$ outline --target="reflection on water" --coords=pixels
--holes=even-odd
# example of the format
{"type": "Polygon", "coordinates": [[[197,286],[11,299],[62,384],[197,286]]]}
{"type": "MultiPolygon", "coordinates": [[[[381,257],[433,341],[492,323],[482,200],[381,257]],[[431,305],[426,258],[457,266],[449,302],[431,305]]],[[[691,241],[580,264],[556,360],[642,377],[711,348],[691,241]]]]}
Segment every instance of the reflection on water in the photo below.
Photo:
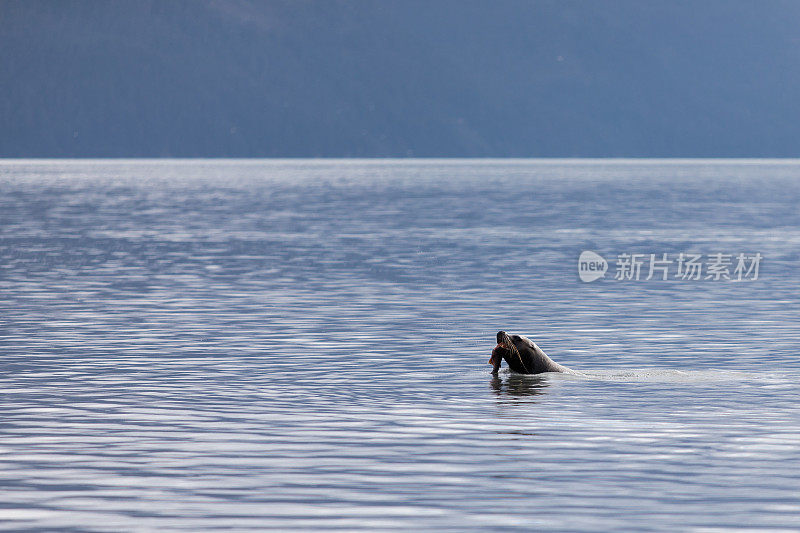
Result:
{"type": "Polygon", "coordinates": [[[510,373],[502,377],[498,374],[491,377],[490,384],[499,401],[511,399],[512,400],[526,399],[533,400],[529,398],[543,393],[548,385],[546,378],[533,375],[521,375],[510,373]]]}
{"type": "Polygon", "coordinates": [[[301,161],[0,162],[0,530],[433,530],[607,530],[800,529],[800,407],[798,403],[800,287],[797,282],[800,236],[800,165],[796,162],[498,161],[301,161]],[[600,253],[759,252],[765,257],[759,281],[750,283],[579,281],[575,262],[583,249],[600,253]],[[555,360],[585,375],[490,376],[487,361],[499,329],[529,335],[555,360]]]}

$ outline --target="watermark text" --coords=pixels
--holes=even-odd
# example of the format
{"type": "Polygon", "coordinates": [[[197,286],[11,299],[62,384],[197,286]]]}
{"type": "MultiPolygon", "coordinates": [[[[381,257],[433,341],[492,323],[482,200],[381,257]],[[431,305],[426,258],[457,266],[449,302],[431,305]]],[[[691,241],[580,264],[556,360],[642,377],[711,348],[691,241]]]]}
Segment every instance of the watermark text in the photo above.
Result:
{"type": "MultiPolygon", "coordinates": [[[[699,254],[682,252],[678,254],[659,253],[622,253],[616,255],[612,279],[620,281],[678,280],[705,281],[729,281],[733,282],[756,281],[759,276],[759,270],[763,257],[761,253],[745,253],[729,254],[723,253],[699,254]]],[[[578,262],[578,275],[583,282],[590,282],[604,277],[609,268],[609,264],[601,255],[591,251],[585,251],[580,254],[578,262]]]]}

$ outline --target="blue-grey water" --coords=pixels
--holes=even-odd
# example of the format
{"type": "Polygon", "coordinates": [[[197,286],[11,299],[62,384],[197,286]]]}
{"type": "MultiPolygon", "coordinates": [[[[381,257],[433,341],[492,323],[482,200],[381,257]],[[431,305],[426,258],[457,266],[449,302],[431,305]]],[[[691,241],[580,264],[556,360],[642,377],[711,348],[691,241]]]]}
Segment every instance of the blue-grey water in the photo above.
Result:
{"type": "Polygon", "coordinates": [[[0,166],[0,528],[6,530],[90,531],[317,530],[664,530],[800,529],[800,161],[170,161],[4,161],[0,166]],[[662,279],[614,280],[614,266],[620,253],[763,254],[758,278],[743,281],[662,279]],[[491,376],[487,362],[499,329],[528,335],[556,360],[581,375],[491,376]],[[576,261],[583,250],[593,250],[610,261],[604,280],[580,282],[576,261]]]}

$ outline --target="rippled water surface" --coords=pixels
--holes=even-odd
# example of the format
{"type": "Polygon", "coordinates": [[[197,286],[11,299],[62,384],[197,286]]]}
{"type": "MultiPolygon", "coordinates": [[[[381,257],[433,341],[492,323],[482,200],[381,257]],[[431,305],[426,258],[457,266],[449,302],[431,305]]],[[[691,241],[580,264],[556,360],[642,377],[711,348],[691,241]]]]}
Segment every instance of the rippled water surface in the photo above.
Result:
{"type": "Polygon", "coordinates": [[[0,528],[7,530],[145,531],[256,530],[700,530],[800,528],[800,271],[800,162],[564,161],[168,161],[0,162],[0,528]],[[621,253],[762,253],[757,281],[615,280],[613,264],[621,253]],[[498,329],[530,335],[551,357],[582,375],[491,376],[486,364],[498,329]],[[595,250],[612,264],[604,280],[584,284],[577,276],[577,259],[582,250],[595,250]]]}

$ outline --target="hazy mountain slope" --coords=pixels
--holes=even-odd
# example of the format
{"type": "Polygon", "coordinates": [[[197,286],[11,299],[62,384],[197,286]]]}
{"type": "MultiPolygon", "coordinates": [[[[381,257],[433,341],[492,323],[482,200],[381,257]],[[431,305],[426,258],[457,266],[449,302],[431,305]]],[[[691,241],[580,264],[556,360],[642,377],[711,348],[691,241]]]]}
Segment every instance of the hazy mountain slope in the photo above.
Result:
{"type": "Polygon", "coordinates": [[[460,1],[288,2],[214,1],[124,2],[0,1],[0,156],[751,156],[800,156],[800,2],[691,2],[468,2],[460,1]]]}

